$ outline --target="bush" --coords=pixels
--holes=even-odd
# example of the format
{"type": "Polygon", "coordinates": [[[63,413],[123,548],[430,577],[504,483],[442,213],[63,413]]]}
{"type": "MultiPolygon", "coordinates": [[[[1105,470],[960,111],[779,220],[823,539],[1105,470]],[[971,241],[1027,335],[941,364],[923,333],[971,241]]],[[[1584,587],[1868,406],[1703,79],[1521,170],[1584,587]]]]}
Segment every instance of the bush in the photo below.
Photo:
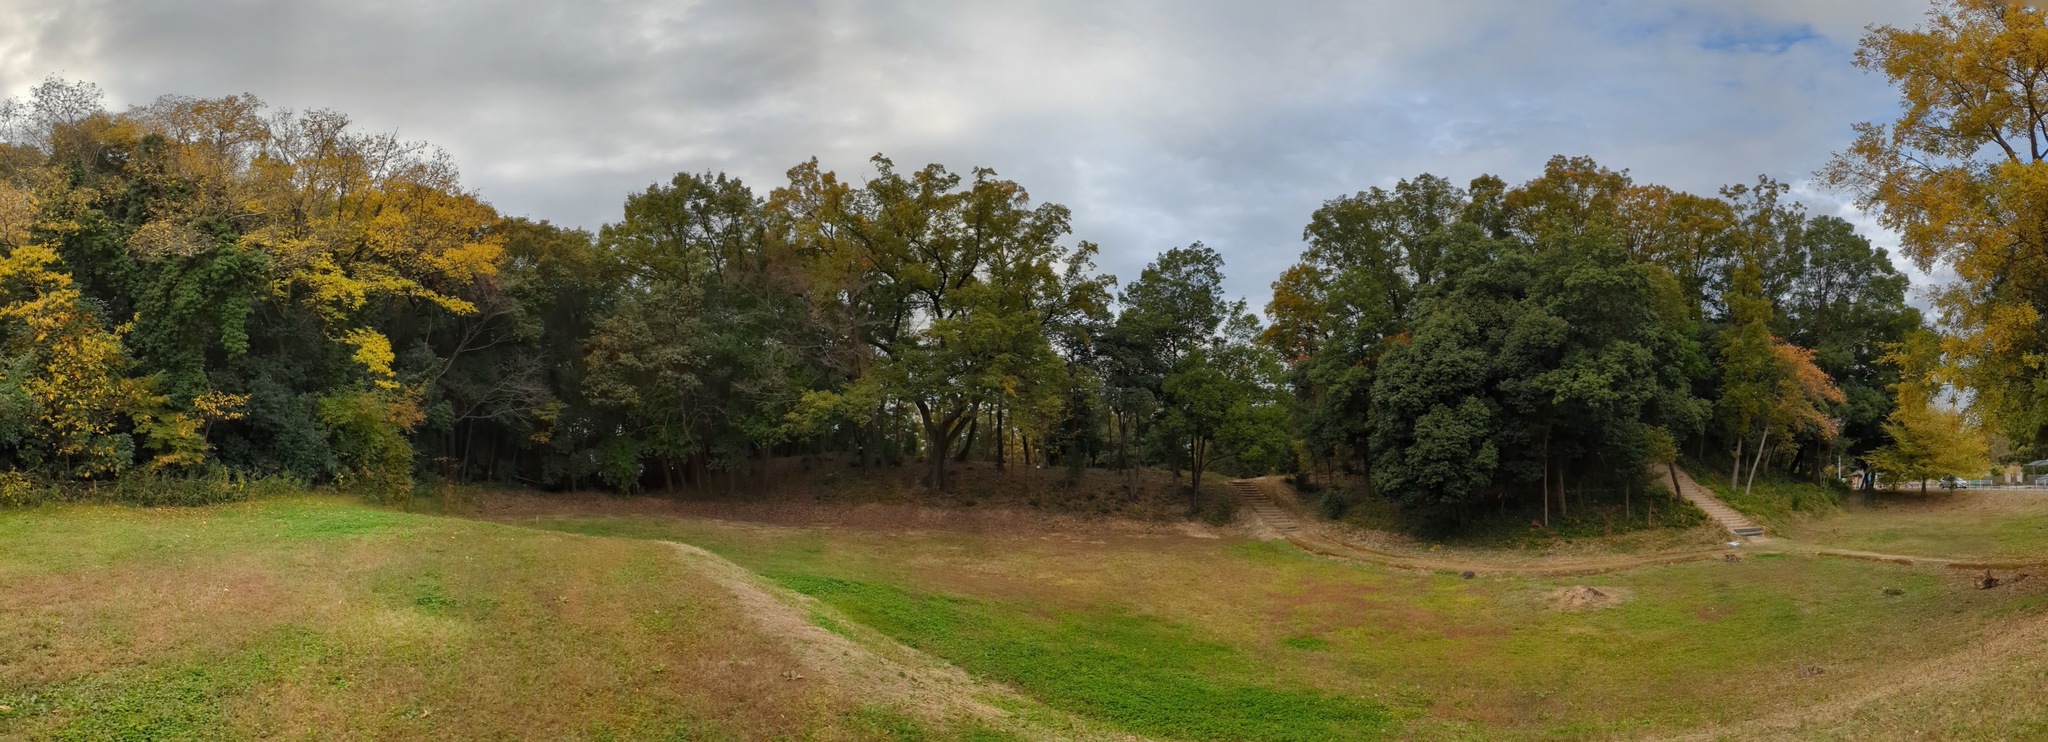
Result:
{"type": "MultiPolygon", "coordinates": [[[[1318,510],[1322,517],[1329,520],[1337,520],[1342,518],[1354,503],[1352,498],[1346,490],[1341,488],[1332,488],[1324,492],[1318,500],[1318,510]]],[[[1310,494],[1313,490],[1301,489],[1302,494],[1310,494]]]]}
{"type": "Polygon", "coordinates": [[[58,499],[55,489],[19,471],[0,471],[0,507],[20,507],[40,504],[58,499]]]}
{"type": "Polygon", "coordinates": [[[212,468],[195,475],[177,475],[151,470],[133,471],[110,481],[85,484],[61,485],[44,482],[19,471],[0,471],[0,507],[19,507],[68,502],[116,503],[147,507],[208,505],[282,496],[305,491],[305,484],[288,476],[251,477],[222,468],[212,468]]]}
{"type": "Polygon", "coordinates": [[[97,490],[92,498],[96,500],[143,506],[196,506],[247,501],[252,499],[274,497],[305,491],[305,484],[286,477],[251,477],[219,466],[193,476],[180,476],[148,471],[127,474],[114,481],[111,486],[97,490]]]}
{"type": "Polygon", "coordinates": [[[1299,471],[1288,475],[1285,480],[1299,494],[1315,494],[1322,490],[1322,486],[1313,480],[1308,473],[1299,471]]]}
{"type": "Polygon", "coordinates": [[[1204,522],[1216,526],[1226,525],[1234,521],[1240,503],[1237,494],[1226,487],[1212,489],[1205,486],[1203,490],[1199,511],[1194,515],[1204,522]]]}
{"type": "Polygon", "coordinates": [[[320,420],[342,468],[336,474],[336,484],[345,489],[359,492],[384,504],[403,505],[409,502],[414,486],[412,475],[414,452],[407,433],[421,422],[423,415],[416,401],[409,396],[389,390],[342,392],[322,398],[316,403],[320,420]]]}

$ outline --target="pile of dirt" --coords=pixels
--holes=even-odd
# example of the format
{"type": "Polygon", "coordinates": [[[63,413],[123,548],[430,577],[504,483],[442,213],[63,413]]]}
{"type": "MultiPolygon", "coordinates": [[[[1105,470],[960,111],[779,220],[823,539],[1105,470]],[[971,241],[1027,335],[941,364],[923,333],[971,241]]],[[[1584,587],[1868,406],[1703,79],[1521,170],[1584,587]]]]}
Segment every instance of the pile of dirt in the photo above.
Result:
{"type": "Polygon", "coordinates": [[[1554,610],[1568,612],[1596,610],[1614,607],[1626,602],[1627,596],[1624,591],[1618,588],[1598,588],[1580,585],[1561,589],[1548,595],[1548,602],[1554,610]]]}

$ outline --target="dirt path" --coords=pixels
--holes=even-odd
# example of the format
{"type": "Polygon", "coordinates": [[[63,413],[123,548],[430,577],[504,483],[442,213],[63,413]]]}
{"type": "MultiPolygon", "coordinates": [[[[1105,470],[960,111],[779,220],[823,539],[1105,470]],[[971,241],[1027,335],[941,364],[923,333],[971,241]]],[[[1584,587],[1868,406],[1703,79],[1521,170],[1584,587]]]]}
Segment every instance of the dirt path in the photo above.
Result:
{"type": "Polygon", "coordinates": [[[753,572],[700,548],[677,542],[666,542],[688,563],[724,587],[742,611],[768,634],[786,639],[804,669],[788,678],[801,683],[807,676],[859,694],[863,698],[879,698],[924,719],[945,724],[970,720],[1029,739],[1062,740],[1138,740],[1136,736],[1099,729],[1096,725],[1047,708],[1010,688],[977,680],[959,668],[904,645],[846,618],[837,622],[859,640],[821,628],[811,617],[836,613],[810,597],[763,583],[753,572]],[[998,707],[1035,709],[1028,720],[998,707]]]}

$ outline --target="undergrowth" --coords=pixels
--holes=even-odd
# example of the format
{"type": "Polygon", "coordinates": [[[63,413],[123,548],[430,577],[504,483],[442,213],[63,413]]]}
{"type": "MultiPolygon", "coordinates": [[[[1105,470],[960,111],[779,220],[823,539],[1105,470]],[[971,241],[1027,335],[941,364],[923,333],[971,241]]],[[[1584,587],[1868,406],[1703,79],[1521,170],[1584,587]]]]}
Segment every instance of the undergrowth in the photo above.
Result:
{"type": "Polygon", "coordinates": [[[1646,491],[1637,493],[1629,502],[1574,503],[1570,509],[1554,508],[1546,521],[1540,508],[1527,507],[1477,507],[1458,519],[1424,519],[1411,516],[1390,500],[1359,493],[1355,488],[1325,487],[1312,501],[1322,517],[1364,529],[1404,533],[1471,546],[1521,548],[1546,546],[1559,539],[1606,537],[1627,533],[1663,530],[1684,531],[1706,522],[1705,512],[1674,496],[1660,483],[1652,483],[1646,491]]]}
{"type": "Polygon", "coordinates": [[[144,506],[195,506],[238,502],[303,493],[308,487],[297,479],[278,476],[252,476],[221,468],[212,468],[196,474],[176,474],[147,470],[130,472],[108,481],[59,484],[37,479],[18,471],[0,471],[0,507],[22,507],[61,503],[105,503],[144,506]]]}

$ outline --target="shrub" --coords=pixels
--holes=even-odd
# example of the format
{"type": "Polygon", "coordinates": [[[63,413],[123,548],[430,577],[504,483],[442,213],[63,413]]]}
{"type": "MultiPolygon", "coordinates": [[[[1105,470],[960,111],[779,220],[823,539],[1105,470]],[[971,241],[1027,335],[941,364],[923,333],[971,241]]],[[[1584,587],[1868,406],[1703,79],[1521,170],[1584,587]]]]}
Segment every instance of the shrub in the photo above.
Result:
{"type": "Polygon", "coordinates": [[[278,497],[306,491],[307,487],[302,481],[282,476],[247,476],[219,466],[189,475],[174,474],[156,470],[134,470],[111,481],[63,485],[46,482],[19,471],[0,471],[0,507],[19,507],[68,502],[92,502],[125,504],[147,507],[170,506],[198,506],[278,497]]]}
{"type": "Polygon", "coordinates": [[[183,476],[153,471],[142,471],[124,475],[108,485],[92,491],[88,497],[93,500],[151,507],[160,506],[196,506],[246,501],[257,498],[274,497],[305,491],[304,483],[287,477],[252,477],[221,467],[212,467],[197,475],[183,476]]]}
{"type": "Polygon", "coordinates": [[[54,489],[20,471],[0,471],[0,507],[20,507],[40,504],[57,499],[54,489]]]}
{"type": "Polygon", "coordinates": [[[1203,488],[1201,506],[1196,515],[1200,520],[1211,525],[1220,526],[1229,524],[1234,520],[1240,503],[1238,495],[1227,488],[1203,488]]]}
{"type": "MultiPolygon", "coordinates": [[[[1324,492],[1318,500],[1318,510],[1322,517],[1329,520],[1337,520],[1342,518],[1352,505],[1351,497],[1346,490],[1339,488],[1332,488],[1324,492]]],[[[1300,491],[1306,494],[1312,491],[1304,489],[1300,491]]]]}
{"type": "Polygon", "coordinates": [[[418,404],[407,395],[387,390],[341,392],[321,399],[317,403],[319,417],[341,465],[335,482],[343,488],[360,492],[382,503],[404,505],[413,492],[412,469],[414,453],[407,433],[420,423],[423,416],[418,404]]]}

